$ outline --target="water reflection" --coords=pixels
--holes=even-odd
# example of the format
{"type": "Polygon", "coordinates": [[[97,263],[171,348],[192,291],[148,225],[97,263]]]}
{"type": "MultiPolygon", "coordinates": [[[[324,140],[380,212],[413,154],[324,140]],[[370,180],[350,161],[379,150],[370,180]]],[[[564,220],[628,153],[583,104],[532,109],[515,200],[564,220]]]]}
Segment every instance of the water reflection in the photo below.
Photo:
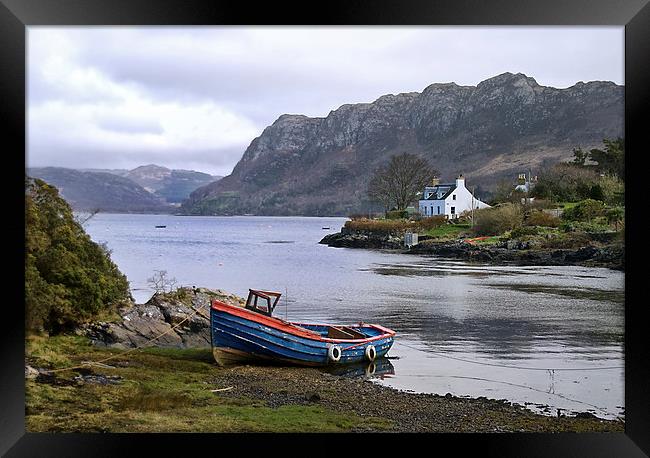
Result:
{"type": "Polygon", "coordinates": [[[360,363],[328,366],[322,369],[322,370],[331,374],[344,377],[355,378],[361,377],[370,379],[371,378],[378,378],[382,379],[387,376],[393,375],[395,374],[394,367],[388,358],[378,358],[374,361],[367,363],[360,363]]]}

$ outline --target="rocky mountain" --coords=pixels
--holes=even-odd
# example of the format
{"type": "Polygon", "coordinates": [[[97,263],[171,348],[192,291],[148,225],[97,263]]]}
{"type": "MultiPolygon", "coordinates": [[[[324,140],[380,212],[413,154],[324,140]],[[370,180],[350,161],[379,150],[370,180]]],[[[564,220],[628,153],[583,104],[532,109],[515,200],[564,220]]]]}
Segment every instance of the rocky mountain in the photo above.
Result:
{"type": "Polygon", "coordinates": [[[392,155],[408,152],[427,158],[441,173],[441,180],[450,181],[463,172],[468,186],[476,186],[480,198],[504,178],[514,181],[518,173],[570,158],[574,147],[590,148],[602,146],[602,139],[623,136],[624,114],[624,87],[604,81],[580,82],[566,89],[541,86],[534,79],[523,74],[504,73],[472,86],[460,86],[454,83],[435,83],[418,92],[385,95],[371,103],[344,105],[321,118],[284,114],[253,140],[230,175],[217,182],[197,189],[183,205],[183,211],[192,214],[339,215],[367,211],[371,206],[366,197],[367,183],[374,169],[389,160],[392,155]]]}
{"type": "Polygon", "coordinates": [[[29,176],[41,179],[48,183],[57,187],[61,195],[71,206],[74,210],[85,211],[96,209],[106,212],[149,213],[172,212],[175,208],[128,178],[105,172],[83,172],[78,170],[55,167],[45,167],[43,168],[30,168],[27,172],[29,176]]]}
{"type": "Polygon", "coordinates": [[[141,166],[127,172],[125,176],[132,180],[152,193],[163,198],[167,203],[180,203],[188,197],[190,193],[200,187],[220,179],[222,176],[214,176],[204,173],[190,170],[174,169],[170,169],[156,165],[152,164],[141,166]]]}

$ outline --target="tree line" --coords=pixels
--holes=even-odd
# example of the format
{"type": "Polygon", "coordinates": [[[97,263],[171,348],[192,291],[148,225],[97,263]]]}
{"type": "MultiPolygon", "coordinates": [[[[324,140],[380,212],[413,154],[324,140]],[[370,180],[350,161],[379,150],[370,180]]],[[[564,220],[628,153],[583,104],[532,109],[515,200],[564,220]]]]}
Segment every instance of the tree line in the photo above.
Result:
{"type": "Polygon", "coordinates": [[[557,201],[575,201],[590,199],[604,202],[609,205],[624,205],[625,189],[624,183],[625,175],[624,140],[620,137],[613,140],[603,139],[604,148],[595,148],[585,152],[582,148],[574,148],[573,153],[574,158],[571,162],[561,163],[545,169],[540,174],[537,182],[531,193],[532,197],[557,201]]]}

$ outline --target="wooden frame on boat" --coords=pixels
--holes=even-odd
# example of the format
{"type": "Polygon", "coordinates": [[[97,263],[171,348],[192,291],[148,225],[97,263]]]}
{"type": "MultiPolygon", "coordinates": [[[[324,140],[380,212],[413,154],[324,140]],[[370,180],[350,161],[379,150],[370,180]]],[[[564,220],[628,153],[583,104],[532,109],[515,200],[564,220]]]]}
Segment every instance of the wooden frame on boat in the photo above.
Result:
{"type": "Polygon", "coordinates": [[[265,314],[271,317],[282,293],[276,292],[259,290],[249,289],[249,293],[245,307],[250,310],[265,314]],[[266,299],[266,309],[259,305],[258,304],[258,298],[266,299]],[[273,303],[272,298],[274,298],[273,303]]]}

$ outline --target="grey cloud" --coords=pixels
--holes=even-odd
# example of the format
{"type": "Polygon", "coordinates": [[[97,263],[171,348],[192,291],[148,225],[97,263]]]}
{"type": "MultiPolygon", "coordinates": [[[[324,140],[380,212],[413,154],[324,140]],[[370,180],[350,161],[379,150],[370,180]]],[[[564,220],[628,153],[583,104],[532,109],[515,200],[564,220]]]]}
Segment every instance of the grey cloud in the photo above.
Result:
{"type": "Polygon", "coordinates": [[[136,133],[159,134],[165,132],[159,121],[134,117],[128,117],[111,115],[107,116],[105,115],[96,117],[96,125],[104,130],[122,133],[136,133]]]}

